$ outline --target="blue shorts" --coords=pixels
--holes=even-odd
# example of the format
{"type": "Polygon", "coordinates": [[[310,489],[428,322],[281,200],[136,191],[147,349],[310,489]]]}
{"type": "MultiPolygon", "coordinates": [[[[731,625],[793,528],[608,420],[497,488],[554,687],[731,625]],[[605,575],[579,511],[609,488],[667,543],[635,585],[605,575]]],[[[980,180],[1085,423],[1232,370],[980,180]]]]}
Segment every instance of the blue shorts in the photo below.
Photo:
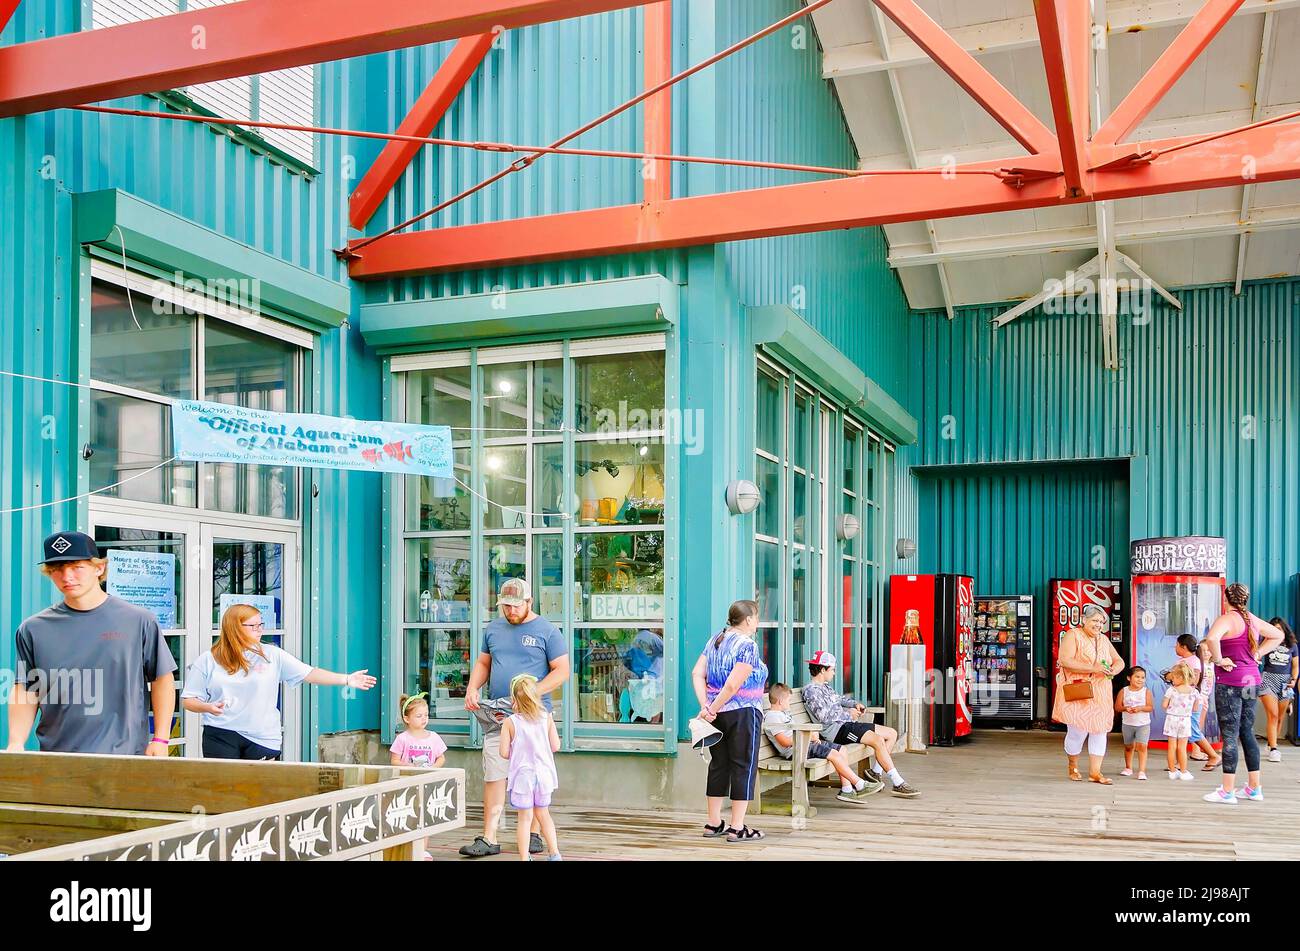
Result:
{"type": "Polygon", "coordinates": [[[1193,744],[1204,739],[1201,729],[1200,722],[1200,711],[1192,713],[1190,726],[1191,734],[1189,740],[1189,744],[1193,744]]]}
{"type": "Polygon", "coordinates": [[[841,745],[836,743],[832,743],[819,740],[814,740],[809,743],[808,753],[809,757],[826,759],[832,752],[841,749],[841,745]]]}

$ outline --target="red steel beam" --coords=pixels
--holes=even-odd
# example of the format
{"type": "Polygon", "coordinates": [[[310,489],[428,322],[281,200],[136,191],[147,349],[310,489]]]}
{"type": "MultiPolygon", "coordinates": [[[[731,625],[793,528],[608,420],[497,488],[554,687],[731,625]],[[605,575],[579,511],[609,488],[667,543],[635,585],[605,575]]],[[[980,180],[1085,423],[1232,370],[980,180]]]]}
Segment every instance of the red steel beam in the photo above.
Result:
{"type": "MultiPolygon", "coordinates": [[[[394,235],[375,241],[350,262],[351,277],[361,280],[680,247],[748,239],[1077,203],[1085,199],[1063,195],[1052,171],[1056,156],[1018,160],[1030,173],[1016,189],[989,175],[962,175],[940,180],[930,175],[865,177],[785,186],[394,235]]],[[[1262,182],[1300,179],[1300,122],[1255,128],[1203,142],[1191,137],[1143,142],[1140,147],[1095,145],[1089,151],[1095,201],[1262,182]],[[1128,155],[1136,157],[1128,166],[1098,168],[1128,155]]],[[[1008,162],[986,162],[961,169],[1002,169],[1008,162]]]]}
{"type": "MultiPolygon", "coordinates": [[[[1055,137],[1031,111],[1003,86],[913,0],[874,0],[878,7],[884,12],[946,72],[1022,145],[1032,154],[1052,153],[1057,147],[1055,137]]],[[[1072,3],[1084,4],[1087,0],[1071,0],[1072,3]]]]}
{"type": "Polygon", "coordinates": [[[454,3],[423,0],[381,0],[359,10],[354,0],[247,0],[101,29],[84,31],[0,48],[0,118],[181,87],[228,78],[386,51],[647,4],[658,0],[458,0],[454,3]]]}
{"type": "MultiPolygon", "coordinates": [[[[1238,186],[1264,182],[1300,179],[1300,123],[1292,122],[1250,129],[1200,143],[1200,136],[1141,142],[1139,153],[1154,154],[1152,161],[1140,160],[1128,167],[1098,168],[1094,173],[1094,198],[1099,201],[1191,190],[1238,186]],[[1199,143],[1175,151],[1189,142],[1199,143]]],[[[1128,154],[1136,154],[1133,145],[1103,146],[1093,149],[1093,167],[1128,154]]]]}
{"type": "Polygon", "coordinates": [[[1098,143],[1116,143],[1129,135],[1154,108],[1242,5],[1245,0],[1208,0],[1101,126],[1093,138],[1098,143]]]}
{"type": "MultiPolygon", "coordinates": [[[[362,280],[444,271],[468,270],[493,265],[534,263],[569,258],[671,248],[791,234],[871,226],[892,222],[1037,207],[1062,202],[1060,187],[1052,173],[1014,189],[991,175],[960,175],[944,178],[934,175],[864,177],[799,184],[689,198],[391,235],[367,245],[349,265],[351,277],[362,280]]],[[[982,163],[979,168],[996,168],[1006,163],[982,163]]]]}
{"type": "MultiPolygon", "coordinates": [[[[646,88],[651,89],[663,84],[673,75],[673,37],[671,0],[664,1],[644,8],[644,78],[646,88]]],[[[672,152],[672,89],[665,90],[644,102],[644,152],[663,154],[672,152]]],[[[672,167],[665,162],[652,162],[643,166],[643,198],[648,202],[668,200],[672,194],[672,167]]]]}
{"type": "MultiPolygon", "coordinates": [[[[420,137],[430,136],[492,47],[495,34],[487,33],[461,39],[453,49],[399,127],[396,134],[420,137]]],[[[422,143],[406,141],[389,141],[353,191],[349,205],[349,218],[352,228],[363,229],[420,149],[422,143]]]]}
{"type": "Polygon", "coordinates": [[[3,32],[14,13],[21,0],[0,0],[0,33],[4,33],[3,32]]]}
{"type": "Polygon", "coordinates": [[[1075,0],[1035,0],[1035,12],[1067,192],[1075,197],[1088,194],[1087,147],[1089,120],[1089,92],[1091,85],[1091,18],[1088,4],[1075,0]]]}

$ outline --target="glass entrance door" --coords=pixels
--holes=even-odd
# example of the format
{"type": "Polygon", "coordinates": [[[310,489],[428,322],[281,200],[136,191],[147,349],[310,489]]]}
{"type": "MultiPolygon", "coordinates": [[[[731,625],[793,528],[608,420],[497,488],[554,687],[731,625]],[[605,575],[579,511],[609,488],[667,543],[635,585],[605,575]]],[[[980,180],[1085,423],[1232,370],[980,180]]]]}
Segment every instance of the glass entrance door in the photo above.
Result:
{"type": "MultiPolygon", "coordinates": [[[[179,698],[188,666],[205,647],[199,644],[197,565],[199,526],[195,523],[128,513],[92,512],[90,530],[102,555],[108,558],[107,592],[156,613],[163,636],[176,662],[176,710],[170,730],[170,756],[199,756],[198,717],[190,724],[180,708],[179,698]]],[[[150,712],[150,729],[154,728],[150,712]]],[[[141,702],[148,704],[147,695],[141,702]]]]}
{"type": "MultiPolygon", "coordinates": [[[[201,528],[204,572],[202,578],[202,624],[205,631],[203,650],[209,649],[219,636],[222,615],[232,604],[248,604],[260,610],[264,627],[262,640],[301,658],[301,650],[296,583],[298,564],[298,547],[296,534],[238,527],[204,524],[201,528]]],[[[282,688],[279,702],[284,728],[283,758],[290,761],[300,759],[301,690],[286,693],[282,688]]]]}

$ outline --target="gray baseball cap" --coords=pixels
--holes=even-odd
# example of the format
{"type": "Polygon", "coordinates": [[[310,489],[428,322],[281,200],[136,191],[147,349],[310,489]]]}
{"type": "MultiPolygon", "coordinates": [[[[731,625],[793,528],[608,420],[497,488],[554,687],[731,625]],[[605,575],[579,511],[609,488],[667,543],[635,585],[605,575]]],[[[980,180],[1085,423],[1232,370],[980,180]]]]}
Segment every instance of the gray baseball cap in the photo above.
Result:
{"type": "Polygon", "coordinates": [[[498,601],[500,605],[515,607],[525,606],[532,598],[530,584],[522,578],[509,579],[503,583],[500,589],[498,601]]]}

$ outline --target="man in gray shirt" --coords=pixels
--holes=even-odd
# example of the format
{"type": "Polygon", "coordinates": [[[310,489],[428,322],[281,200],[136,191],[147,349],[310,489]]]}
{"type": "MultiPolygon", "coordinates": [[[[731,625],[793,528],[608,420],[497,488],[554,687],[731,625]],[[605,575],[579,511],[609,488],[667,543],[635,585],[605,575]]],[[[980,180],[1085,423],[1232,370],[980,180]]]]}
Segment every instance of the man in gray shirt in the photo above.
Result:
{"type": "MultiPolygon", "coordinates": [[[[551,709],[551,694],[568,680],[570,668],[567,643],[560,629],[533,612],[530,586],[525,579],[510,579],[503,584],[498,599],[502,616],[489,623],[484,631],[483,651],[479,656],[470,675],[465,698],[466,709],[473,712],[480,708],[480,690],[487,682],[492,698],[509,698],[511,679],[520,674],[533,674],[538,680],[538,690],[549,713],[551,709]]],[[[484,833],[459,851],[461,855],[474,858],[498,854],[497,829],[505,805],[508,762],[500,756],[500,731],[485,732],[483,743],[484,797],[484,833]]],[[[535,824],[529,852],[543,852],[543,845],[535,824]]]]}
{"type": "Polygon", "coordinates": [[[100,583],[107,566],[92,538],[80,532],[60,532],[45,538],[42,571],[62,591],[64,601],[25,620],[16,631],[17,674],[8,710],[8,752],[23,751],[39,708],[41,716],[36,732],[41,751],[166,756],[175,705],[174,672],[177,668],[153,614],[105,592],[100,583]],[[146,693],[154,716],[155,731],[150,736],[146,693]]]}

